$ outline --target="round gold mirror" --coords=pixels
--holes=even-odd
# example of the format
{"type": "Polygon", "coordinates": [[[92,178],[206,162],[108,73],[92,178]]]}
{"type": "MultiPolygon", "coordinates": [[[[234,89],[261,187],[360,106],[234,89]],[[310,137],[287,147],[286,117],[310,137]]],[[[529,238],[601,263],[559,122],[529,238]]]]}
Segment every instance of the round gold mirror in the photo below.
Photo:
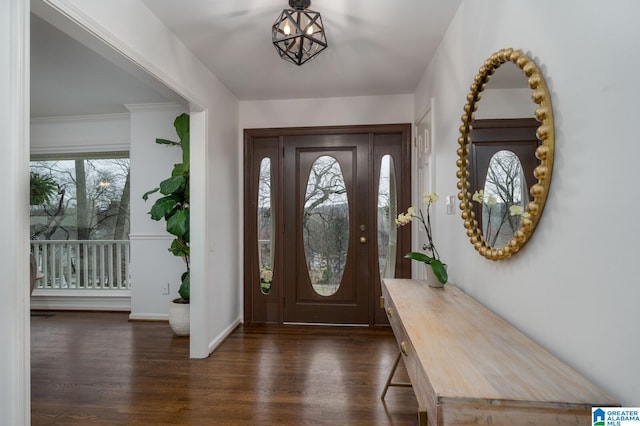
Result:
{"type": "Polygon", "coordinates": [[[519,251],[530,238],[540,219],[549,190],[554,154],[554,130],[552,109],[548,90],[542,74],[534,61],[520,51],[508,48],[494,53],[479,70],[470,88],[462,119],[458,150],[457,171],[460,206],[467,234],[475,249],[483,256],[492,260],[504,259],[519,251]],[[495,105],[507,115],[520,108],[511,104],[512,95],[523,91],[528,94],[526,102],[530,107],[530,117],[524,115],[503,117],[499,115],[481,114],[492,118],[477,118],[481,94],[487,94],[487,99],[480,110],[488,109],[490,105],[495,105]],[[497,93],[497,89],[506,87],[495,82],[513,80],[514,71],[509,68],[516,70],[516,80],[521,81],[523,88],[509,85],[497,102],[494,94],[489,102],[489,92],[497,93]]]}

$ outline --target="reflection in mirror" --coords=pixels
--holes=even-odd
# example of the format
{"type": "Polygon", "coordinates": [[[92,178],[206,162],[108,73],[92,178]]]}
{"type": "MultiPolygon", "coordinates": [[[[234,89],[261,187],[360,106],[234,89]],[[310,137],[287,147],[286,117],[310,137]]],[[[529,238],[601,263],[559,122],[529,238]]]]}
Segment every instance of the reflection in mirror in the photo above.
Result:
{"type": "Polygon", "coordinates": [[[522,71],[517,65],[511,62],[506,62],[496,69],[491,77],[482,93],[481,105],[479,106],[474,115],[474,121],[486,119],[502,119],[531,118],[535,116],[536,104],[531,101],[531,91],[527,84],[527,80],[522,71]]]}
{"type": "Polygon", "coordinates": [[[271,162],[270,158],[266,157],[261,160],[258,189],[258,224],[257,228],[258,232],[258,263],[260,266],[260,290],[265,295],[270,293],[273,276],[272,253],[274,253],[274,239],[270,237],[274,228],[274,217],[271,206],[272,196],[272,179],[271,162]]]}
{"type": "Polygon", "coordinates": [[[482,204],[481,228],[485,239],[491,247],[502,247],[508,243],[520,226],[521,217],[518,213],[524,210],[523,194],[527,194],[527,187],[520,161],[517,155],[511,151],[501,150],[494,154],[490,161],[483,191],[473,200],[482,204]]]}
{"type": "Polygon", "coordinates": [[[334,157],[328,156],[320,156],[312,165],[307,183],[303,216],[303,237],[306,262],[311,283],[317,294],[324,296],[330,296],[336,293],[339,289],[346,264],[349,232],[349,208],[345,181],[340,165],[334,157]]]}
{"type": "MultiPolygon", "coordinates": [[[[469,191],[475,195],[478,191],[487,191],[487,178],[495,181],[497,177],[495,168],[501,165],[496,156],[500,151],[508,151],[517,162],[521,171],[523,189],[522,194],[527,197],[523,202],[524,206],[533,199],[528,196],[531,187],[535,184],[534,171],[538,163],[535,153],[540,144],[536,134],[539,123],[533,118],[512,118],[508,119],[474,119],[469,156],[469,191]]],[[[484,238],[486,245],[492,249],[500,249],[510,242],[520,227],[515,228],[508,234],[510,227],[500,227],[501,236],[497,238],[494,220],[489,227],[483,214],[484,204],[489,199],[481,200],[473,199],[473,212],[477,221],[477,226],[484,238]]],[[[508,220],[515,221],[519,218],[514,217],[508,220]]],[[[497,72],[501,72],[504,68],[500,68],[497,72]]],[[[486,107],[483,102],[482,109],[486,107]]]]}
{"type": "Polygon", "coordinates": [[[475,249],[483,256],[492,260],[501,260],[519,251],[531,236],[541,216],[549,189],[553,160],[554,137],[553,118],[550,97],[543,77],[535,62],[518,50],[504,49],[493,54],[480,69],[471,86],[464,109],[458,152],[457,171],[460,206],[467,234],[475,249]],[[510,171],[513,195],[519,195],[518,203],[509,205],[506,199],[502,202],[500,197],[508,197],[509,190],[500,187],[505,184],[495,174],[507,175],[505,171],[494,173],[492,169],[500,170],[507,158],[511,158],[518,167],[518,172],[510,171]],[[513,82],[519,78],[529,86],[523,89],[513,82]],[[526,91],[533,103],[521,102],[522,96],[526,91]],[[495,203],[489,212],[488,202],[493,202],[495,197],[495,203]],[[500,152],[512,152],[508,157],[500,152]],[[522,117],[527,115],[535,117],[527,119],[522,117]]]}
{"type": "Polygon", "coordinates": [[[395,275],[395,270],[397,246],[397,227],[394,222],[397,215],[397,199],[395,169],[393,158],[387,154],[382,157],[381,161],[379,182],[378,185],[377,219],[378,227],[378,259],[381,278],[393,278],[395,275]]]}

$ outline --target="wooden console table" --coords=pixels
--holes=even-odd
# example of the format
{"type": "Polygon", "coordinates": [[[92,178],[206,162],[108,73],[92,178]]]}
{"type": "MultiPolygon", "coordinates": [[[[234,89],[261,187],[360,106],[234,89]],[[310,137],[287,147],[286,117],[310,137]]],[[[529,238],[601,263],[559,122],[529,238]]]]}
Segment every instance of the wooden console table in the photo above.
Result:
{"type": "Polygon", "coordinates": [[[444,289],[429,288],[424,281],[405,279],[384,279],[382,285],[383,302],[419,405],[420,425],[553,425],[592,425],[591,406],[619,406],[613,398],[453,285],[448,283],[444,289]]]}

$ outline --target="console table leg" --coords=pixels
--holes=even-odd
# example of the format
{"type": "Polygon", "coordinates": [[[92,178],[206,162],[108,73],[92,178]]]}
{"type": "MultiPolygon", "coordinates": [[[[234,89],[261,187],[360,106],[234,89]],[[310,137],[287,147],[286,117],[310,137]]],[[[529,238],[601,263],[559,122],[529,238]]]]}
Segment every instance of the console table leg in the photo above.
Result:
{"type": "Polygon", "coordinates": [[[387,380],[382,394],[380,399],[384,400],[388,389],[390,386],[407,387],[412,387],[411,383],[397,382],[392,382],[395,373],[401,358],[402,352],[399,351],[396,359],[387,380]]]}

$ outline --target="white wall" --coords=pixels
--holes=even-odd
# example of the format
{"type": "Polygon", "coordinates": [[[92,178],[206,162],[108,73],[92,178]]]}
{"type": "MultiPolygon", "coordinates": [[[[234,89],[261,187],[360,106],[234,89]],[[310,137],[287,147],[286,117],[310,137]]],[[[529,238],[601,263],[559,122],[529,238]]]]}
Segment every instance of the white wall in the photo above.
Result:
{"type": "Polygon", "coordinates": [[[146,203],[141,196],[148,191],[158,187],[159,183],[170,176],[174,164],[182,161],[180,148],[156,144],[154,139],[159,138],[177,141],[178,139],[173,123],[176,117],[186,111],[178,105],[171,104],[126,105],[131,114],[131,140],[130,159],[131,175],[130,234],[131,256],[131,319],[168,319],[168,312],[170,301],[177,297],[181,274],[186,270],[182,260],[172,255],[168,250],[173,237],[165,231],[165,221],[153,221],[147,213],[155,201],[159,197],[158,193],[151,195],[146,203]],[[166,295],[164,289],[168,284],[170,292],[166,295]]]}
{"type": "MultiPolygon", "coordinates": [[[[493,119],[498,118],[502,119],[515,118],[530,118],[534,116],[537,105],[531,99],[531,89],[487,89],[482,92],[481,107],[475,112],[475,119],[493,119]]],[[[522,80],[526,83],[526,78],[522,80]]]]}
{"type": "Polygon", "coordinates": [[[215,347],[239,322],[241,317],[240,300],[239,219],[237,208],[239,204],[240,184],[237,179],[240,162],[237,144],[238,120],[238,101],[229,91],[168,29],[140,0],[87,1],[83,0],[33,0],[68,17],[69,23],[77,31],[78,25],[85,28],[190,102],[191,128],[191,228],[200,232],[192,232],[191,307],[191,330],[190,345],[192,357],[206,357],[215,347]]]}
{"type": "Polygon", "coordinates": [[[456,155],[458,132],[469,86],[483,61],[494,52],[505,47],[519,48],[534,58],[544,73],[551,92],[556,126],[555,162],[549,198],[537,230],[524,249],[512,258],[498,262],[487,261],[477,253],[469,242],[459,214],[445,216],[444,203],[437,205],[438,227],[435,237],[441,254],[448,264],[451,280],[563,360],[609,392],[623,404],[629,406],[640,406],[640,331],[639,286],[637,276],[637,253],[636,220],[640,204],[634,190],[640,146],[637,140],[637,71],[640,67],[638,51],[640,3],[634,0],[617,0],[604,4],[593,1],[567,1],[543,0],[531,2],[464,0],[415,94],[416,113],[424,110],[433,96],[436,121],[436,189],[441,195],[456,194],[456,155]]]}
{"type": "Polygon", "coordinates": [[[413,95],[392,95],[390,96],[371,96],[340,98],[301,99],[253,101],[240,101],[240,140],[242,145],[242,130],[249,128],[265,128],[311,126],[407,123],[413,121],[413,95]]]}
{"type": "Polygon", "coordinates": [[[29,107],[29,76],[28,72],[29,54],[28,46],[29,34],[29,13],[28,2],[21,0],[0,1],[0,125],[3,130],[1,145],[3,162],[0,172],[0,196],[3,201],[3,207],[0,211],[0,268],[2,275],[0,282],[0,334],[0,410],[3,425],[26,425],[30,423],[30,371],[29,286],[28,257],[29,253],[28,238],[29,217],[28,208],[29,170],[29,129],[28,125],[29,107]]]}

